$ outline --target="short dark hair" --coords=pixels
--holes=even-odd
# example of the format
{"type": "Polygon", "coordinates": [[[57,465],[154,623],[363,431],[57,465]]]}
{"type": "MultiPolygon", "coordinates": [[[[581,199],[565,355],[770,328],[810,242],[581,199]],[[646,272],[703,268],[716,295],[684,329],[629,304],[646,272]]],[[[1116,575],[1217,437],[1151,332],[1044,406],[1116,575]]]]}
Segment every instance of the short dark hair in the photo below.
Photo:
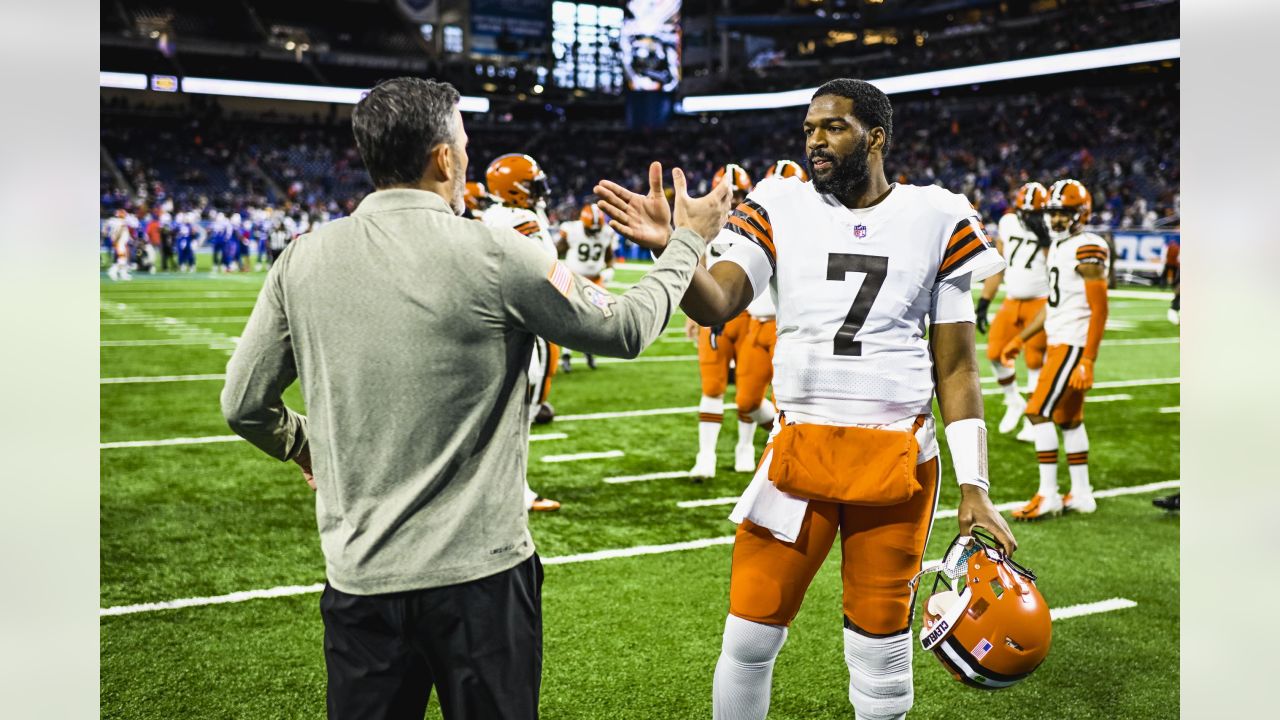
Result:
{"type": "Polygon", "coordinates": [[[854,115],[868,130],[875,127],[883,127],[885,134],[885,140],[882,155],[887,156],[891,145],[893,133],[892,106],[887,95],[871,83],[862,80],[847,78],[837,78],[829,81],[818,88],[812,99],[827,95],[834,95],[852,99],[854,115]]]}
{"type": "Polygon", "coordinates": [[[355,107],[352,114],[352,127],[359,152],[375,188],[418,183],[425,174],[429,152],[439,144],[452,142],[457,134],[452,113],[461,96],[451,84],[412,77],[402,77],[381,82],[364,96],[355,107]]]}

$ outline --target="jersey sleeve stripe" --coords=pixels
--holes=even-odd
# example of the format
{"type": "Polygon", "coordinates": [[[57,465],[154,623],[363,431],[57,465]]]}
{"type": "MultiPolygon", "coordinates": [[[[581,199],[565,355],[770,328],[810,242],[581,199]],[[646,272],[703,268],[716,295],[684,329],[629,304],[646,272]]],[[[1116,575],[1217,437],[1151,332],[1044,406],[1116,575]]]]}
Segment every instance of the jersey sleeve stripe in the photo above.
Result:
{"type": "Polygon", "coordinates": [[[771,239],[773,233],[770,219],[767,210],[758,203],[748,198],[738,207],[753,214],[754,214],[766,231],[771,239]]]}
{"type": "Polygon", "coordinates": [[[982,251],[986,246],[978,237],[971,237],[967,242],[948,251],[941,264],[939,270],[943,274],[949,272],[971,257],[978,252],[982,251]]]}
{"type": "Polygon", "coordinates": [[[1083,259],[1087,257],[1096,257],[1105,259],[1108,255],[1107,251],[1097,246],[1093,246],[1089,247],[1082,247],[1077,250],[1076,255],[1077,259],[1083,259]]]}
{"type": "Polygon", "coordinates": [[[735,217],[744,221],[757,230],[762,237],[772,239],[772,234],[771,230],[767,225],[763,225],[759,219],[758,221],[758,216],[754,217],[738,208],[733,210],[730,214],[731,217],[735,217]]]}
{"type": "Polygon", "coordinates": [[[735,233],[747,239],[759,247],[765,254],[771,266],[776,269],[776,259],[773,251],[771,247],[763,242],[751,231],[744,229],[739,225],[734,223],[732,217],[729,222],[724,227],[725,229],[735,233]]]}
{"type": "Polygon", "coordinates": [[[535,221],[528,221],[519,225],[515,226],[515,230],[526,236],[530,236],[536,234],[540,229],[539,224],[535,221]]]}
{"type": "Polygon", "coordinates": [[[771,258],[776,257],[776,250],[772,239],[766,234],[762,232],[749,221],[735,215],[731,215],[728,220],[726,226],[732,226],[748,233],[752,238],[756,242],[766,249],[771,258]]]}
{"type": "Polygon", "coordinates": [[[944,263],[944,267],[940,268],[937,278],[938,281],[944,280],[956,270],[964,266],[970,260],[991,248],[983,243],[977,243],[972,249],[964,255],[954,259],[954,262],[944,263]]]}

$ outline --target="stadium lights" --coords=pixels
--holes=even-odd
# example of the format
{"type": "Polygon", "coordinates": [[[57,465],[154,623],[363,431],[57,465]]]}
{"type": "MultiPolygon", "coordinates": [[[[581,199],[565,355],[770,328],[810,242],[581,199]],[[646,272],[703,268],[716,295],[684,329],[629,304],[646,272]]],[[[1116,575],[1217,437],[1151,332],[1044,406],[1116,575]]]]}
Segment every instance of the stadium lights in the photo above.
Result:
{"type": "Polygon", "coordinates": [[[132,73],[110,72],[101,71],[100,74],[100,87],[109,88],[144,90],[148,89],[148,80],[146,74],[132,73]]]}
{"type": "MultiPolygon", "coordinates": [[[[1180,58],[1180,38],[1125,46],[1085,51],[869,80],[888,95],[1078,71],[1180,58]]],[[[747,94],[688,96],[678,105],[677,112],[684,114],[709,112],[767,109],[808,105],[817,86],[795,90],[747,94]]]]}
{"type": "MultiPolygon", "coordinates": [[[[181,80],[181,91],[187,93],[285,100],[291,100],[356,104],[368,89],[248,81],[193,77],[186,77],[181,80]]],[[[148,88],[147,76],[142,74],[107,72],[100,72],[100,87],[143,90],[148,88]]],[[[485,113],[490,110],[490,100],[484,97],[461,96],[458,108],[463,112],[485,113]]]]}

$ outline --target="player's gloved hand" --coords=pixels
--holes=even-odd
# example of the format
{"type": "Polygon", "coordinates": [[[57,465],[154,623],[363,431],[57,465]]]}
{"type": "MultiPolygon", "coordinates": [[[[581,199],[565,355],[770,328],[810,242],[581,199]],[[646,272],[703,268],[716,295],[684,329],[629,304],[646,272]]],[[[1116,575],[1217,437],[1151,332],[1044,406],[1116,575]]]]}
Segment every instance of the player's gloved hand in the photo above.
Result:
{"type": "Polygon", "coordinates": [[[1094,381],[1094,360],[1087,358],[1082,358],[1079,364],[1069,377],[1069,386],[1074,389],[1084,391],[1092,388],[1094,381]]]}
{"type": "Polygon", "coordinates": [[[986,334],[989,329],[989,324],[987,316],[990,300],[986,298],[980,298],[975,309],[976,317],[976,328],[979,333],[986,334]]]}
{"type": "Polygon", "coordinates": [[[1025,342],[1018,336],[1014,336],[1005,346],[1002,350],[1000,357],[1002,364],[1008,367],[1013,367],[1017,356],[1019,355],[1025,342]]]}

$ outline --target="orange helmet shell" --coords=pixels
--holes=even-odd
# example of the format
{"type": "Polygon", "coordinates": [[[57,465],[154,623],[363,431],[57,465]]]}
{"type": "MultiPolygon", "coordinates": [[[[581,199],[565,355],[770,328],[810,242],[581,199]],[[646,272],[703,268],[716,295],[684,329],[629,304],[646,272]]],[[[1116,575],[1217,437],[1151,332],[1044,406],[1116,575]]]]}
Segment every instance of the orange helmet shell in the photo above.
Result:
{"type": "Polygon", "coordinates": [[[1033,212],[1043,210],[1048,198],[1048,191],[1040,182],[1029,182],[1022,185],[1016,192],[1014,203],[1014,208],[1021,212],[1033,212]]]}
{"type": "Polygon", "coordinates": [[[583,207],[580,213],[580,219],[583,225],[584,229],[593,233],[598,231],[604,226],[605,220],[604,215],[596,203],[589,203],[583,207]]]}
{"type": "Polygon", "coordinates": [[[717,171],[713,178],[713,186],[719,184],[725,177],[727,173],[731,173],[731,177],[734,191],[746,193],[752,190],[753,184],[747,172],[740,166],[733,163],[728,163],[717,171]]]}
{"type": "Polygon", "coordinates": [[[809,182],[808,174],[800,164],[792,160],[784,159],[778,161],[770,167],[765,176],[770,177],[777,175],[783,177],[797,177],[803,182],[809,182]]]}
{"type": "MultiPolygon", "coordinates": [[[[1047,657],[1052,637],[1052,623],[1049,606],[1035,585],[1035,575],[1015,564],[999,551],[975,538],[958,538],[948,553],[948,561],[956,552],[970,552],[963,566],[964,574],[956,578],[956,588],[933,594],[926,603],[920,641],[922,647],[933,652],[950,674],[964,684],[981,689],[993,690],[1011,686],[1030,675],[1047,657]]],[[[926,571],[948,572],[937,567],[926,571]]]]}
{"type": "Polygon", "coordinates": [[[465,183],[465,194],[464,198],[466,207],[474,211],[480,208],[481,201],[488,198],[488,194],[483,183],[474,181],[470,181],[465,183]]]}
{"type": "Polygon", "coordinates": [[[1048,210],[1063,210],[1075,213],[1076,217],[1073,222],[1073,226],[1087,222],[1091,215],[1092,200],[1091,195],[1085,186],[1077,180],[1071,179],[1063,179],[1055,182],[1048,191],[1048,197],[1044,207],[1048,210]]]}
{"type": "Polygon", "coordinates": [[[531,209],[536,201],[545,196],[547,189],[546,176],[536,161],[530,156],[517,153],[510,153],[501,156],[492,161],[486,170],[485,179],[490,192],[505,205],[531,209]]]}

